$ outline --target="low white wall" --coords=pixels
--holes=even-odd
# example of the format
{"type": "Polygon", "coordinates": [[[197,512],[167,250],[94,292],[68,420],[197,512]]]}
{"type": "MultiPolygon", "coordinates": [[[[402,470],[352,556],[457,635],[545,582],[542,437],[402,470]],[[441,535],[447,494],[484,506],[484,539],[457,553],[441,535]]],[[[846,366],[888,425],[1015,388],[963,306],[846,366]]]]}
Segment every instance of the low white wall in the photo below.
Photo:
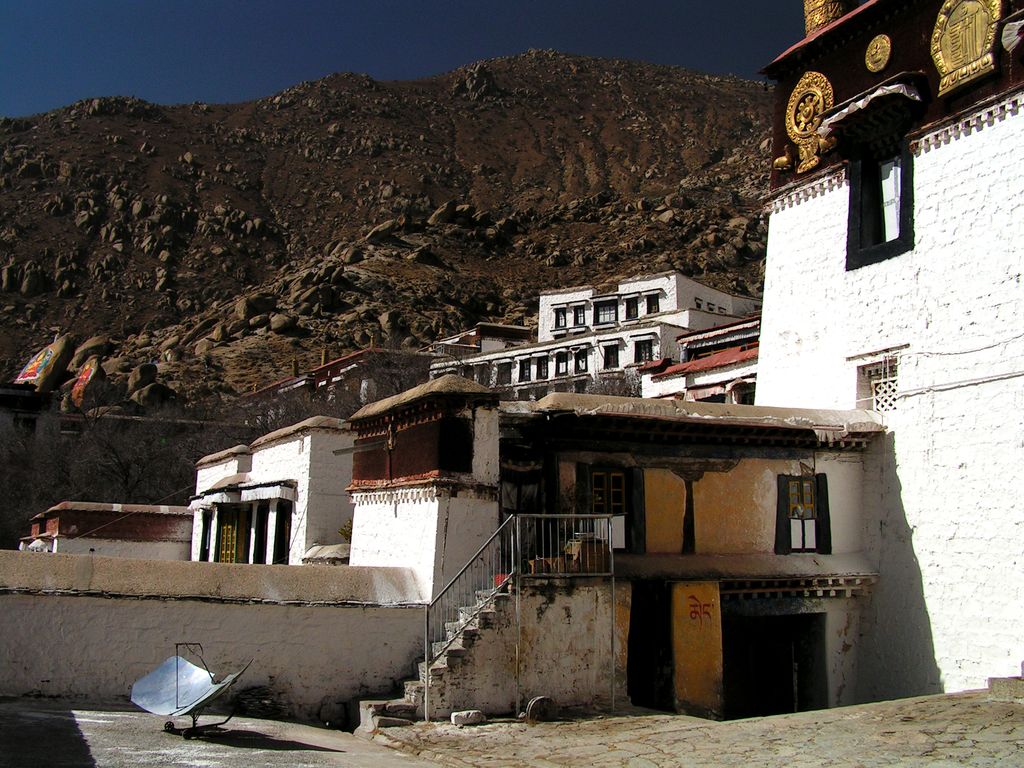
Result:
{"type": "Polygon", "coordinates": [[[93,554],[103,556],[155,560],[188,560],[190,556],[191,541],[132,541],[96,538],[84,538],[58,537],[55,542],[55,552],[65,554],[93,554]]]}
{"type": "Polygon", "coordinates": [[[175,642],[202,642],[209,667],[218,675],[241,668],[251,657],[255,660],[237,687],[268,686],[297,719],[336,719],[344,703],[359,696],[386,692],[411,674],[422,651],[423,607],[398,601],[410,597],[411,576],[399,569],[351,569],[340,567],[253,566],[205,563],[135,561],[101,557],[0,552],[0,695],[37,695],[76,699],[91,703],[125,703],[132,683],[174,654],[175,642]],[[379,594],[379,604],[368,602],[379,594]]]}

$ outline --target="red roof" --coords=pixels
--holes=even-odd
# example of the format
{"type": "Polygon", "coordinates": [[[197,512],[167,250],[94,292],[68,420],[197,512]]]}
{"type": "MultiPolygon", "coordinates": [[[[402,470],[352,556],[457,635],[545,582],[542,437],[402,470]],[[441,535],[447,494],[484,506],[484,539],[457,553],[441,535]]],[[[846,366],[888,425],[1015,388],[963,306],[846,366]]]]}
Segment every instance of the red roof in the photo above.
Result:
{"type": "Polygon", "coordinates": [[[655,374],[652,378],[657,380],[665,377],[684,374],[701,372],[729,366],[742,362],[757,359],[758,355],[758,345],[756,344],[731,347],[714,353],[710,355],[683,363],[679,363],[669,367],[663,372],[659,374],[655,374]]]}
{"type": "Polygon", "coordinates": [[[843,16],[816,30],[789,48],[777,57],[769,64],[762,69],[762,73],[770,75],[776,67],[794,53],[823,36],[838,25],[843,24],[880,2],[880,0],[868,0],[843,16]]]}

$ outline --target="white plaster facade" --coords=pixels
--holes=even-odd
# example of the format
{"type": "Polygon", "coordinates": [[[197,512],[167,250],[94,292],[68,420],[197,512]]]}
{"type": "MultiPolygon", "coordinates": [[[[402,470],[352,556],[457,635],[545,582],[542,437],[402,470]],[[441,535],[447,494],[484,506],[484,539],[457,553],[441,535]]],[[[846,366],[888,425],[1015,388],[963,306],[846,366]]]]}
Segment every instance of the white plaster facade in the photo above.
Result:
{"type": "Polygon", "coordinates": [[[604,378],[623,380],[628,388],[637,376],[636,367],[646,361],[673,357],[676,352],[675,338],[686,331],[710,328],[740,316],[757,312],[761,301],[720,292],[673,271],[621,281],[611,293],[589,286],[542,293],[539,298],[537,343],[504,344],[473,355],[447,355],[431,365],[432,379],[452,372],[521,399],[539,399],[550,391],[584,391],[590,383],[604,378]],[[603,307],[611,314],[599,318],[597,307],[603,307]]]}
{"type": "Polygon", "coordinates": [[[500,520],[497,499],[499,476],[499,417],[497,408],[477,406],[464,416],[473,420],[472,473],[456,482],[426,482],[394,487],[351,489],[355,510],[350,561],[351,566],[382,566],[411,568],[423,592],[433,597],[448,583],[498,527],[500,520]]]}
{"type": "Polygon", "coordinates": [[[1018,476],[1024,442],[1024,261],[1019,240],[1024,230],[1024,94],[1016,92],[943,124],[912,142],[914,249],[888,260],[846,271],[846,250],[850,189],[843,169],[793,189],[772,202],[756,404],[836,408],[871,407],[859,399],[859,367],[887,358],[897,363],[895,409],[885,413],[889,440],[876,443],[868,456],[866,544],[880,571],[860,650],[861,699],[982,687],[987,677],[1018,675],[1024,654],[1024,571],[1020,566],[1024,507],[1011,479],[1018,476]]]}
{"type": "MultiPolygon", "coordinates": [[[[644,375],[641,379],[641,397],[648,398],[676,397],[693,400],[692,392],[721,388],[729,389],[726,395],[731,395],[730,385],[738,381],[754,380],[757,374],[757,358],[732,365],[699,372],[659,375],[644,375]]],[[[733,403],[739,402],[730,396],[725,402],[733,403]]]]}
{"type": "Polygon", "coordinates": [[[131,541],[103,538],[74,538],[60,537],[53,539],[51,552],[65,554],[81,554],[152,560],[189,560],[191,541],[131,541]]]}
{"type": "Polygon", "coordinates": [[[214,561],[218,556],[219,515],[226,504],[250,507],[249,528],[248,562],[274,562],[273,553],[281,550],[274,537],[284,529],[289,537],[285,550],[287,564],[300,564],[305,552],[312,546],[340,543],[343,537],[338,531],[353,519],[353,507],[346,491],[352,475],[352,435],[341,420],[314,417],[303,422],[261,437],[249,446],[239,446],[201,459],[197,464],[196,496],[190,505],[194,511],[191,559],[214,561]],[[256,510],[262,502],[269,506],[262,549],[258,532],[256,510]],[[286,527],[278,525],[278,514],[290,514],[290,524],[286,527]]]}
{"type": "Polygon", "coordinates": [[[539,297],[537,342],[550,341],[568,333],[590,332],[652,320],[655,315],[659,321],[684,328],[701,329],[721,324],[722,320],[748,315],[759,310],[761,302],[757,299],[729,294],[702,284],[676,272],[667,272],[621,281],[612,292],[601,292],[591,286],[544,292],[539,297]],[[615,304],[615,320],[607,322],[596,322],[594,304],[615,304]],[[564,324],[558,325],[555,314],[558,309],[567,309],[564,324]],[[575,323],[574,311],[578,308],[583,310],[583,323],[575,323]],[[635,315],[627,311],[627,302],[636,299],[637,303],[635,315]],[[648,305],[648,296],[656,303],[656,308],[648,305]]]}

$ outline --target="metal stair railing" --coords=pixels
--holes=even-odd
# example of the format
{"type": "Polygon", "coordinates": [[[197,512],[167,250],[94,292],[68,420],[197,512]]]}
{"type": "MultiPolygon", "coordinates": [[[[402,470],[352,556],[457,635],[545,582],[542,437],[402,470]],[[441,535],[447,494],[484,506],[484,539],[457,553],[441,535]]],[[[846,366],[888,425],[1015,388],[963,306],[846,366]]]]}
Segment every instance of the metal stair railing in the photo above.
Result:
{"type": "Polygon", "coordinates": [[[459,632],[485,607],[498,592],[507,591],[510,583],[516,576],[519,562],[516,517],[508,517],[466,564],[430,602],[426,607],[424,633],[424,719],[429,721],[430,668],[433,662],[442,655],[458,636],[459,632]]]}

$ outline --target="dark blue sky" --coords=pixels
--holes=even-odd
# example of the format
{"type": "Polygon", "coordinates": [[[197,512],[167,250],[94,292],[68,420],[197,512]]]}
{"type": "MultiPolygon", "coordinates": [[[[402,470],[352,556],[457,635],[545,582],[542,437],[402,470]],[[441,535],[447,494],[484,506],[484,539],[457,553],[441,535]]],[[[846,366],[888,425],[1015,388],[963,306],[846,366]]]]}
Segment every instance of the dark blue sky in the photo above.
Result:
{"type": "Polygon", "coordinates": [[[441,73],[476,60],[516,54],[531,48],[551,48],[568,53],[641,60],[756,78],[758,69],[803,35],[801,0],[643,0],[373,0],[0,0],[0,116],[23,116],[59,107],[83,98],[107,95],[132,95],[159,103],[234,102],[269,95],[292,85],[340,71],[362,72],[381,80],[418,78],[441,73]]]}

